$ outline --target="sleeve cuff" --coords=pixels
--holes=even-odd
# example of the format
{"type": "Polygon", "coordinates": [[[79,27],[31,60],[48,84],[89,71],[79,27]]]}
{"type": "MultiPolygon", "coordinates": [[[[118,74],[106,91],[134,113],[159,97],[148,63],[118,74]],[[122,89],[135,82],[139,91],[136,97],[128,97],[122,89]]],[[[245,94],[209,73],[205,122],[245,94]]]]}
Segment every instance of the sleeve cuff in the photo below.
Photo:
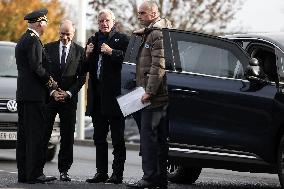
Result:
{"type": "Polygon", "coordinates": [[[72,93],[70,91],[66,91],[66,92],[70,97],[71,99],[72,97],[72,93]]]}
{"type": "Polygon", "coordinates": [[[50,93],[50,96],[52,96],[55,91],[56,90],[52,90],[50,93]]]}

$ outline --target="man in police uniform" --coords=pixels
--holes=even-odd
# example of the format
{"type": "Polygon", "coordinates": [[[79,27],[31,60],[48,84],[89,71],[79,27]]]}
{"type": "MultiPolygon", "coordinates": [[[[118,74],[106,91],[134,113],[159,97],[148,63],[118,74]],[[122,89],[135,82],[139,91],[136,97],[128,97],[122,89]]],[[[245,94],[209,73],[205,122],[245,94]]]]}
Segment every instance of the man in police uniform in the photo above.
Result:
{"type": "Polygon", "coordinates": [[[15,53],[18,72],[16,97],[18,106],[18,123],[16,156],[17,160],[18,176],[18,182],[31,183],[43,183],[57,179],[54,177],[48,177],[43,174],[43,160],[45,155],[45,151],[43,147],[43,139],[46,128],[45,121],[45,106],[49,88],[57,89],[57,84],[48,73],[46,63],[46,56],[41,42],[39,37],[43,34],[47,25],[47,9],[39,9],[41,10],[34,11],[26,15],[23,19],[28,21],[28,29],[19,40],[16,47],[15,53]]]}

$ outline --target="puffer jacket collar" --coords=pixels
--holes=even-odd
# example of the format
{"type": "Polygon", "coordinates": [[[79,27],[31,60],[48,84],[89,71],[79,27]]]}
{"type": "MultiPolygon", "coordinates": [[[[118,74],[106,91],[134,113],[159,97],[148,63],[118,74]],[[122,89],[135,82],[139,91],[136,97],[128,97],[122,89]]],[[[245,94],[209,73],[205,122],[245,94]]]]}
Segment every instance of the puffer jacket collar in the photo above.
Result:
{"type": "Polygon", "coordinates": [[[161,18],[159,17],[155,19],[147,28],[160,28],[158,29],[166,28],[170,28],[172,27],[170,21],[168,19],[164,18],[161,18]]]}

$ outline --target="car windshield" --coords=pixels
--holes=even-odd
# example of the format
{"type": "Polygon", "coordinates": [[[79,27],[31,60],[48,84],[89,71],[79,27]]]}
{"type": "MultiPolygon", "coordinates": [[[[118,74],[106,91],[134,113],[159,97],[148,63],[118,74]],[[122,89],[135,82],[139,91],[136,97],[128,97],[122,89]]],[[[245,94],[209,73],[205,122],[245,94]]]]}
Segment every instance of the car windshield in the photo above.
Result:
{"type": "Polygon", "coordinates": [[[2,45],[4,46],[0,46],[0,77],[17,77],[17,69],[15,55],[15,47],[13,46],[6,46],[2,45]]]}

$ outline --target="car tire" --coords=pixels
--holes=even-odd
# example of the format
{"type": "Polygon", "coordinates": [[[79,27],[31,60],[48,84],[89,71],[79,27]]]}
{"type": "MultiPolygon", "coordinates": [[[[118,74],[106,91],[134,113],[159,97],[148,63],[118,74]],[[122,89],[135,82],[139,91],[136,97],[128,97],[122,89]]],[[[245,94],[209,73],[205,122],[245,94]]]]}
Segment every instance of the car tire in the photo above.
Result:
{"type": "Polygon", "coordinates": [[[278,146],[277,162],[278,175],[281,187],[282,188],[284,188],[284,135],[283,135],[280,141],[279,148],[278,146]]]}
{"type": "Polygon", "coordinates": [[[57,146],[55,145],[49,145],[47,150],[46,157],[46,161],[48,162],[52,161],[55,156],[57,148],[57,146]]]}
{"type": "Polygon", "coordinates": [[[170,163],[168,165],[168,180],[171,182],[181,184],[193,184],[198,178],[201,172],[202,168],[196,167],[188,167],[177,165],[170,163]]]}

